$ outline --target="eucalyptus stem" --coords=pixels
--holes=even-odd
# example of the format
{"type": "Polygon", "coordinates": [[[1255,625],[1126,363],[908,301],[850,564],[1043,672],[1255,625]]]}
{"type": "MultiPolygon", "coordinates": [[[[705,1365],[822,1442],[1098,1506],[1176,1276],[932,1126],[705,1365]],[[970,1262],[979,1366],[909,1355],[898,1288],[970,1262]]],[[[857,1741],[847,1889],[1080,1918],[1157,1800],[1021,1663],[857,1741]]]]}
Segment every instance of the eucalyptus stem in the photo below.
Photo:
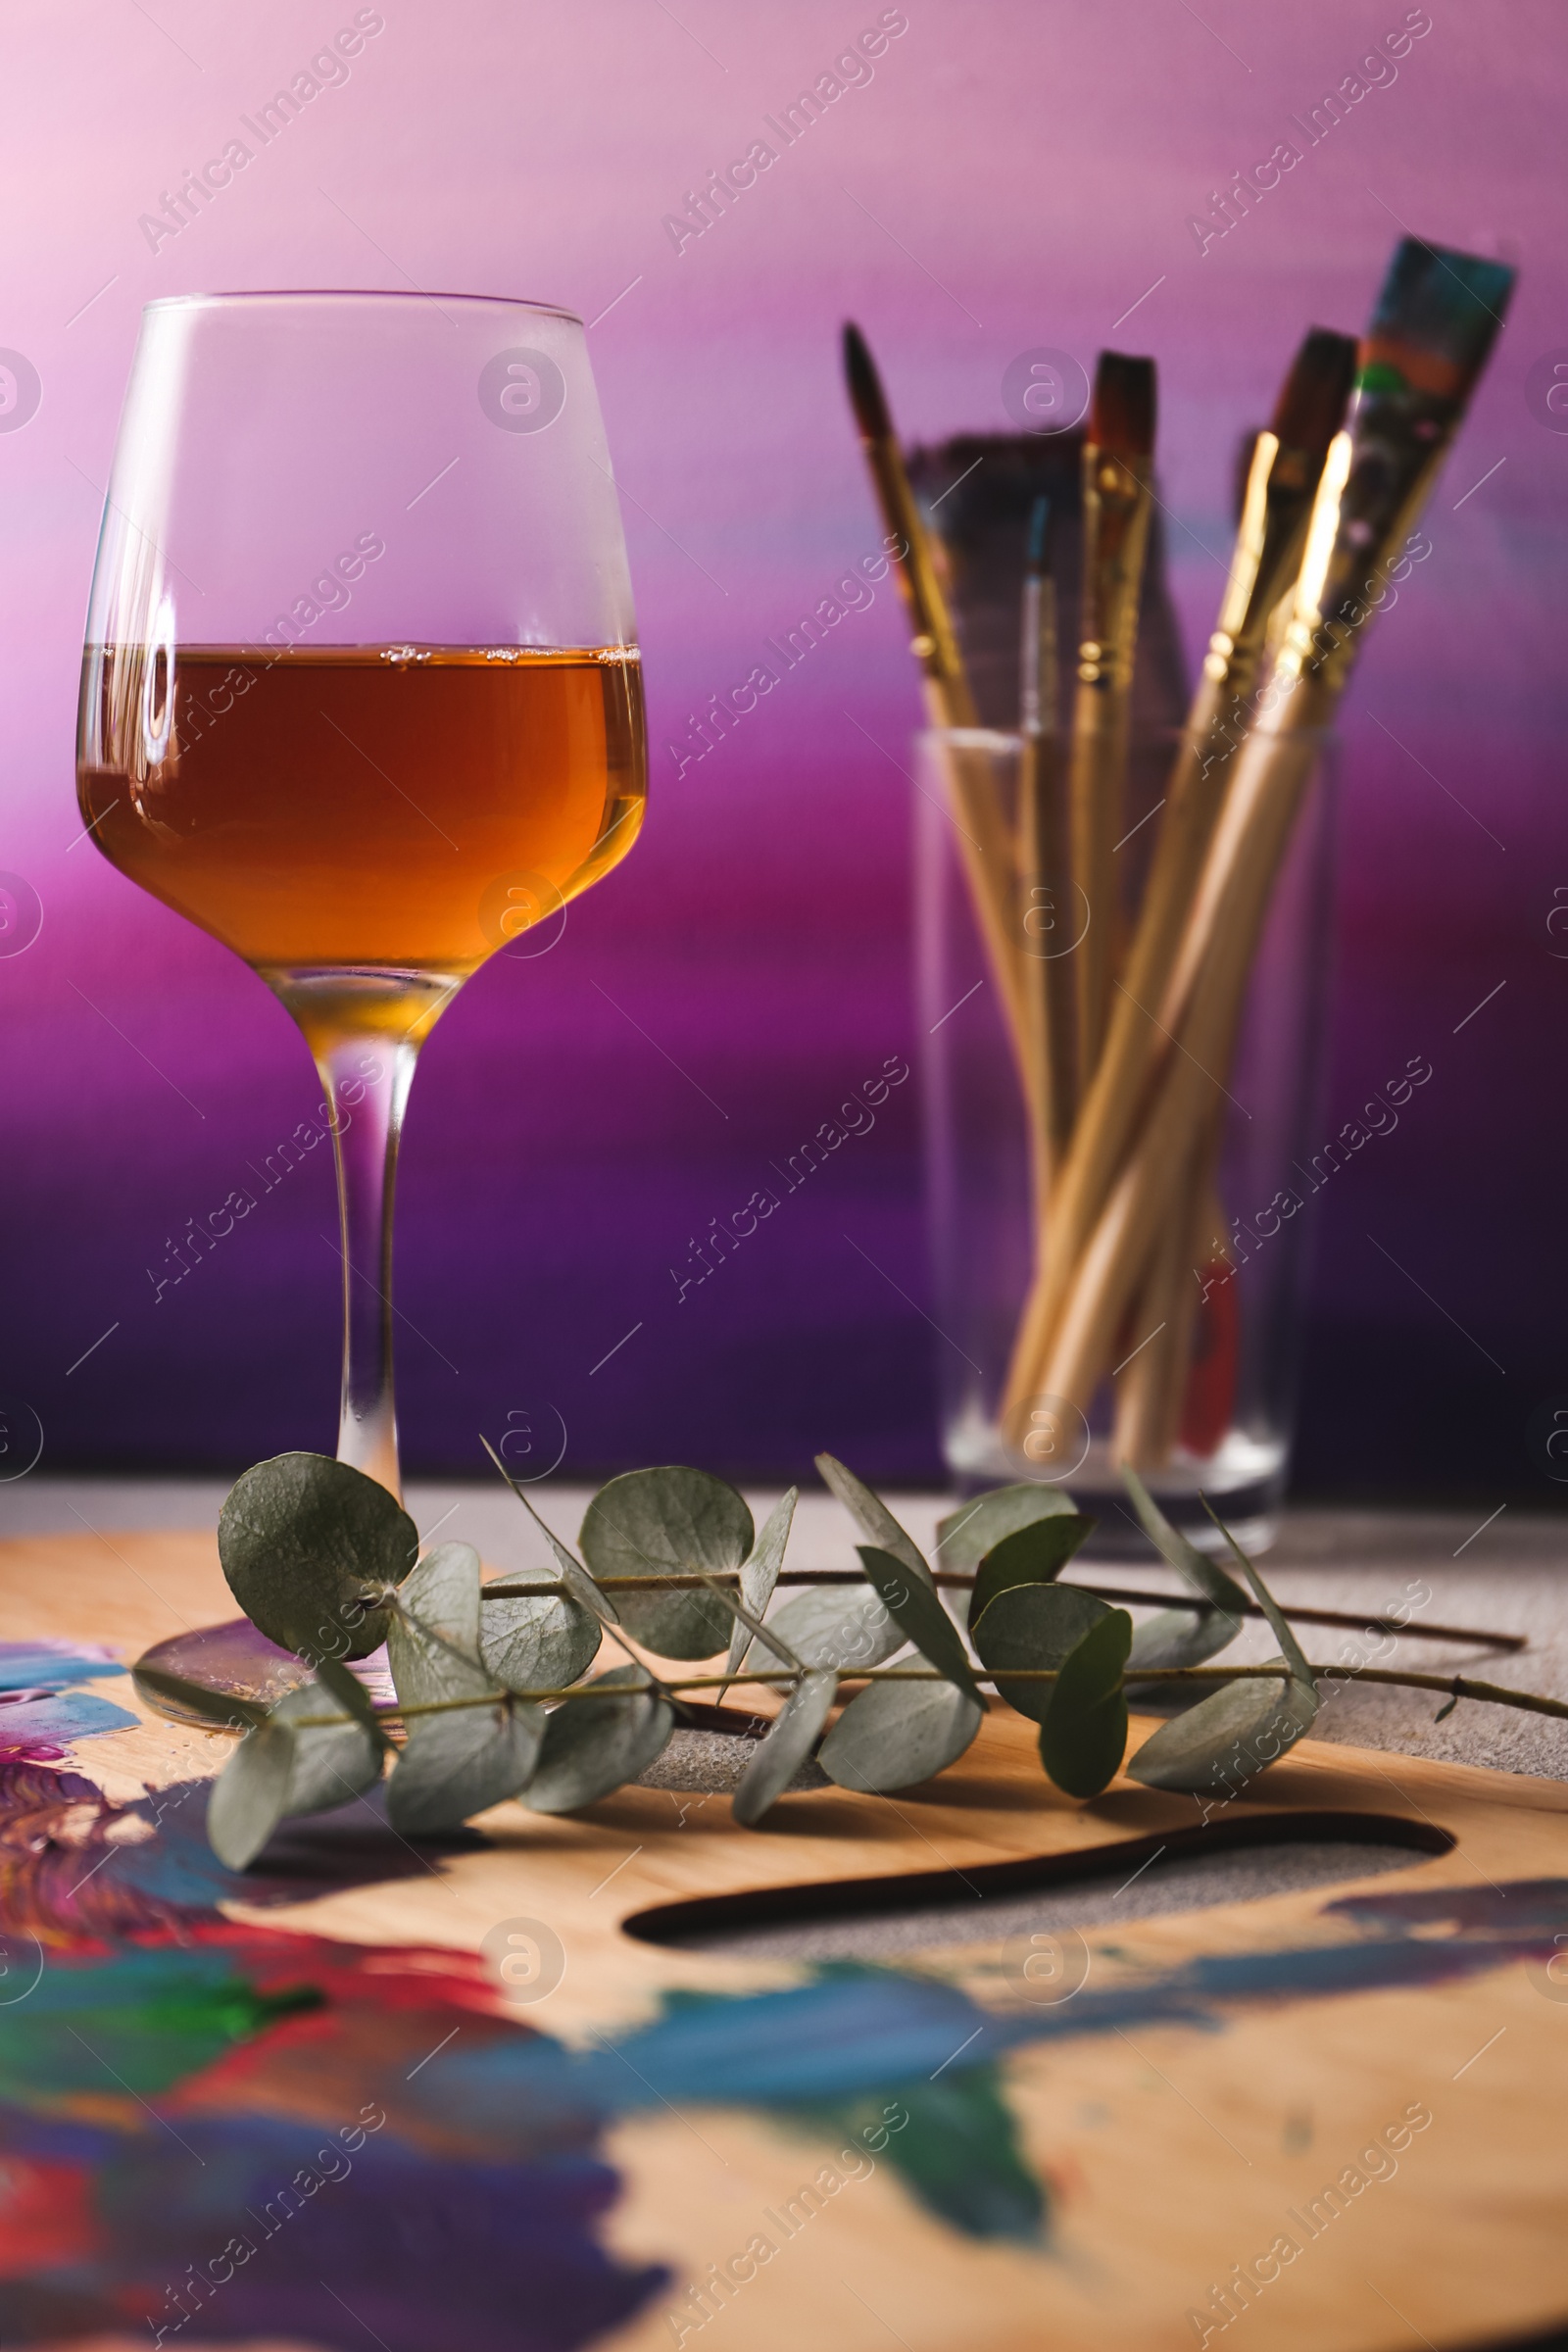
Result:
{"type": "MultiPolygon", "coordinates": [[[[1568,1701],[1514,1690],[1471,1678],[1373,1668],[1350,1670],[1315,1665],[1310,1669],[1315,1681],[1359,1681],[1434,1691],[1568,1720],[1568,1701]]],[[[629,1686],[598,1684],[512,1692],[498,1691],[444,1700],[376,1707],[377,1720],[396,1720],[494,1704],[511,1695],[533,1703],[628,1696],[629,1686]]],[[[1122,1684],[1220,1684],[1239,1680],[1291,1679],[1290,1669],[1281,1661],[1262,1664],[1132,1669],[1122,1684]]],[[[869,1683],[948,1680],[938,1669],[927,1667],[840,1670],[840,1682],[869,1683]]],[[[976,1669],[976,1680],[1000,1689],[1004,1685],[1055,1683],[1058,1669],[976,1669]]],[[[735,1676],[710,1675],[675,1679],[662,1685],[671,1693],[729,1687],[735,1676]]],[[[795,1672],[766,1670],[745,1674],[744,1681],[752,1686],[794,1685],[802,1678],[795,1672]]],[[[349,1721],[344,1715],[296,1718],[294,1729],[325,1728],[349,1721]]]]}
{"type": "MultiPolygon", "coordinates": [[[[1481,1644],[1513,1651],[1529,1645],[1525,1635],[1433,1623],[1417,1625],[1363,1612],[1329,1609],[1306,1604],[1280,1603],[1284,1616],[1300,1622],[1380,1635],[1481,1644]]],[[[1118,1603],[1204,1612],[1218,1605],[1204,1596],[1177,1592],[1164,1592],[1105,1586],[1062,1578],[1062,1586],[1118,1603]]],[[[602,1592],[651,1592],[739,1586],[736,1575],[665,1574],[598,1577],[595,1581],[602,1592]]],[[[482,1585],[481,1599],[564,1595],[566,1590],[563,1582],[505,1577],[482,1585]]],[[[860,1570],[781,1570],[776,1586],[823,1587],[864,1585],[860,1570]]],[[[977,1577],[971,1572],[934,1570],[931,1582],[939,1589],[972,1592],[977,1577]]],[[[1260,1620],[1266,1614],[1255,1601],[1233,1603],[1230,1612],[1260,1620]]]]}

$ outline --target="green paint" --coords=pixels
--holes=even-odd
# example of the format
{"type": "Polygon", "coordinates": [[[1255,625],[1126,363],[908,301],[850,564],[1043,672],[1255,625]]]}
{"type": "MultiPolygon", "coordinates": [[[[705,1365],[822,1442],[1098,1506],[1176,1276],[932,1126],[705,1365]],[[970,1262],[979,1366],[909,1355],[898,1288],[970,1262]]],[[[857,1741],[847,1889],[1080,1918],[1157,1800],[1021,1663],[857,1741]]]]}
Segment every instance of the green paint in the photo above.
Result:
{"type": "Polygon", "coordinates": [[[299,1984],[270,1994],[222,1970],[222,1956],[162,1950],[118,1955],[113,1971],[49,1964],[31,1997],[0,2015],[0,2097],[25,2106],[82,2094],[148,2098],[169,2089],[281,2020],[322,2006],[323,1996],[313,1986],[299,1984]]]}
{"type": "Polygon", "coordinates": [[[889,2164],[914,2197],[941,2221],[974,2237],[1043,2243],[1049,2230],[1046,2194],[1020,2149],[1015,2121],[1003,2095],[996,2066],[984,2064],[890,2086],[861,2097],[790,2108],[791,2117],[840,2135],[834,2148],[866,2148],[878,2164],[889,2164]]]}

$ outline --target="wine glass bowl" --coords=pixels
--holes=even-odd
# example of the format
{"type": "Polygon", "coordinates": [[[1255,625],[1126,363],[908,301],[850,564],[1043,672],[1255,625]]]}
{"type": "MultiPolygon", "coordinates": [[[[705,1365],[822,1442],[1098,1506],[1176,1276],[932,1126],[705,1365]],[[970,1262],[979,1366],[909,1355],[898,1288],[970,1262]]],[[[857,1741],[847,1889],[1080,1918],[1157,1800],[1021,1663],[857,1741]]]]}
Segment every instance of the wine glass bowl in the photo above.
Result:
{"type": "Polygon", "coordinates": [[[383,976],[378,1026],[441,1002],[492,953],[608,871],[630,848],[641,822],[645,768],[638,663],[622,649],[540,651],[502,647],[212,647],[175,644],[172,649],[95,645],[86,654],[79,798],[83,820],[103,854],[132,880],[216,935],[259,970],[295,1013],[317,1026],[334,975],[383,976]]]}
{"type": "Polygon", "coordinates": [[[78,725],[78,799],[92,840],[121,872],[232,948],[270,985],[305,1032],[332,1105],[343,1222],[346,1340],[339,1455],[398,1491],[391,1341],[391,1190],[401,1117],[419,1044],[463,982],[491,955],[609,871],[636,840],[647,787],[641,679],[618,508],[580,321],[548,306],[466,296],[323,292],[177,297],[146,311],[116,450],[89,609],[78,725]]]}

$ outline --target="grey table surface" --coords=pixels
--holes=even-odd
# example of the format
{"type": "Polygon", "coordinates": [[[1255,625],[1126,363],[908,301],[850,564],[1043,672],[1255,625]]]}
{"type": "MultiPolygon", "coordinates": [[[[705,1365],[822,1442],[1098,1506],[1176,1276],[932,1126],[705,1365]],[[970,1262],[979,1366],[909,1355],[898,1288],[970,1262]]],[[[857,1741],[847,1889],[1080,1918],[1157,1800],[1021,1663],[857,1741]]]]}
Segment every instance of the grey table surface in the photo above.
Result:
{"type": "MultiPolygon", "coordinates": [[[[1331,1628],[1302,1627],[1303,1645],[1314,1662],[1342,1666],[1361,1662],[1473,1677],[1568,1699],[1568,1516],[1530,1515],[1508,1507],[1482,1521],[1463,1511],[1308,1507],[1288,1510],[1279,1539],[1261,1564],[1281,1601],[1382,1614],[1407,1607],[1410,1630],[1394,1642],[1331,1628]],[[1422,1638],[1422,1621],[1526,1634],[1529,1646],[1514,1653],[1422,1638]]],[[[1568,1723],[1465,1700],[1441,1724],[1434,1722],[1441,1696],[1356,1682],[1353,1676],[1334,1686],[1315,1726],[1314,1737],[1373,1748],[1568,1780],[1568,1723]]],[[[0,1538],[57,1532],[215,1527],[226,1481],[34,1476],[0,1488],[0,1538]]],[[[499,1484],[413,1482],[406,1500],[422,1536],[472,1542],[492,1567],[513,1572],[544,1562],[544,1546],[523,1512],[499,1484]]],[[[802,1496],[788,1561],[791,1567],[854,1567],[854,1529],[832,1497],[815,1492],[802,1496]]],[[[591,1490],[551,1480],[531,1490],[538,1508],[559,1533],[573,1538],[591,1490]]],[[[1078,1571],[1084,1580],[1162,1592],[1178,1584],[1151,1550],[1146,1562],[1119,1561],[1078,1571]]],[[[887,1496],[914,1539],[929,1549],[951,1499],[931,1492],[887,1496]]],[[[1274,1654],[1266,1627],[1250,1623],[1229,1655],[1242,1659],[1274,1654]]],[[[759,1521],[777,1498],[778,1490],[747,1490],[759,1521]]]]}

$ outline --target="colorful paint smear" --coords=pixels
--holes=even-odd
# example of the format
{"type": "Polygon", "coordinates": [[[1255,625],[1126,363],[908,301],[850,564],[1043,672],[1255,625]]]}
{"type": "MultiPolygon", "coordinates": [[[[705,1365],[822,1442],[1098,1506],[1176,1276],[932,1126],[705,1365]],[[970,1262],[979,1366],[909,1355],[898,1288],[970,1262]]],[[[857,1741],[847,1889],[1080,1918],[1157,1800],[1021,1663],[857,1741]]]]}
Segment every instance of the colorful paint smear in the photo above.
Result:
{"type": "Polygon", "coordinates": [[[1033,2044],[1164,2022],[1217,2032],[1234,2007],[1449,1981],[1549,1953],[1568,1927],[1568,1879],[1522,1882],[1501,1889],[1378,1890],[1326,1905],[1324,1940],[1281,1950],[1205,1956],[1023,2014],[987,2009],[938,1975],[858,1965],[825,1965],[797,1986],[751,1995],[670,1994],[656,2018],[616,2040],[572,2049],[505,2012],[477,1956],[356,1946],[226,1922],[220,1897],[290,1900],[324,1884],[395,1876],[409,1858],[374,1822],[355,1845],[331,1819],[275,1846],[267,1872],[232,1878],[205,1847],[205,1783],[186,1783],[118,1808],[84,1776],[13,1759],[0,1776],[0,2340],[28,2343],[145,2326],[155,2346],[274,2335],[358,2352],[368,2330],[396,2352],[568,2352],[611,2333],[669,2284],[661,2265],[621,2260],[601,2237],[620,2185],[603,2151],[606,2132],[625,2116],[720,2105],[759,2111],[825,2146],[864,2139],[940,2228],[1050,2249],[1048,2190],[1025,2160],[1005,2092],[1008,2054],[1033,2044]]]}

